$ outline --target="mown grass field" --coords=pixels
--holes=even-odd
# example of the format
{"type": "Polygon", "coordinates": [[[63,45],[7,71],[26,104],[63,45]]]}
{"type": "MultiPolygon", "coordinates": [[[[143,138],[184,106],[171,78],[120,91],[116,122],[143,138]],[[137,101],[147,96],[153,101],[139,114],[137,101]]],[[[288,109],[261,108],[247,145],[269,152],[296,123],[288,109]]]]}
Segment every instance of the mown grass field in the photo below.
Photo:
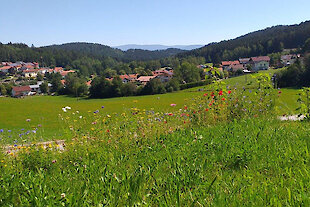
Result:
{"type": "Polygon", "coordinates": [[[244,76],[226,80],[225,90],[215,85],[196,88],[171,94],[98,100],[78,100],[66,97],[30,97],[23,99],[14,99],[8,98],[0,99],[1,115],[7,117],[0,120],[1,126],[6,129],[0,133],[2,144],[11,143],[17,138],[15,150],[0,153],[0,206],[310,206],[310,158],[309,154],[310,140],[310,121],[282,122],[277,119],[279,114],[294,112],[297,90],[287,89],[273,90],[269,88],[260,90],[255,86],[242,83],[244,76]],[[65,150],[61,152],[56,144],[48,144],[45,148],[41,146],[20,146],[24,139],[29,139],[34,136],[31,141],[58,139],[65,139],[65,150]],[[26,128],[30,129],[38,128],[35,133],[25,134],[26,128]],[[19,132],[13,136],[7,129],[14,129],[19,132]],[[24,128],[23,135],[19,138],[20,128],[24,128]],[[61,109],[66,106],[71,106],[65,112],[61,109]]]}

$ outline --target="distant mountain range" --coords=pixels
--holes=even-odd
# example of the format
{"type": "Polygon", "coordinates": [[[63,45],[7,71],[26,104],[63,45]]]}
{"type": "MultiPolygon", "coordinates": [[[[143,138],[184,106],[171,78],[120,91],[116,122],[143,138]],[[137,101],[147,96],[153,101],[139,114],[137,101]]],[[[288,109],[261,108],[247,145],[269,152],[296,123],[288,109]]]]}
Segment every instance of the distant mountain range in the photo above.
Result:
{"type": "Polygon", "coordinates": [[[126,45],[116,46],[112,47],[115,48],[119,49],[123,51],[126,51],[132,49],[137,49],[153,51],[158,50],[164,50],[172,48],[183,50],[191,50],[203,47],[205,45],[171,45],[173,46],[160,45],[155,44],[149,45],[144,45],[132,44],[128,44],[126,45]]]}

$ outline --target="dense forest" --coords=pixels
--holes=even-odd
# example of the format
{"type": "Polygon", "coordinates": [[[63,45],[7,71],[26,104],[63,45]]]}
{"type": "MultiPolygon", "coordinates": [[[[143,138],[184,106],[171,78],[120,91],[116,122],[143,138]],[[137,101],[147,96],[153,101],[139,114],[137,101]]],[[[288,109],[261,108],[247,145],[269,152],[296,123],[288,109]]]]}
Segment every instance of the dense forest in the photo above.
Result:
{"type": "Polygon", "coordinates": [[[282,26],[276,26],[262,30],[250,33],[232,40],[222,41],[218,43],[212,43],[204,47],[187,52],[176,55],[180,58],[190,56],[195,56],[204,57],[207,62],[219,63],[223,60],[232,60],[244,57],[248,57],[264,55],[280,52],[285,48],[288,49],[299,48],[303,46],[305,42],[310,36],[310,21],[302,23],[298,25],[282,26]]]}

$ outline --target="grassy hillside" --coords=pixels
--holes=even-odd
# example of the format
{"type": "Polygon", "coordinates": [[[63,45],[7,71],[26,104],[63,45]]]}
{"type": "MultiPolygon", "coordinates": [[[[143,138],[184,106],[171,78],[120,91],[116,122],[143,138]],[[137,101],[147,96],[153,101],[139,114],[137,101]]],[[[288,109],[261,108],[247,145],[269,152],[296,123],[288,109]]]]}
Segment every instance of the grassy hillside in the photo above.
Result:
{"type": "MultiPolygon", "coordinates": [[[[206,87],[204,91],[183,91],[170,94],[100,100],[79,100],[63,97],[30,97],[23,99],[0,99],[1,115],[1,126],[16,127],[18,132],[0,130],[1,145],[5,146],[9,142],[17,145],[0,154],[0,206],[105,206],[240,206],[310,206],[309,143],[310,126],[308,121],[298,122],[281,122],[276,119],[281,98],[290,107],[288,100],[292,101],[296,98],[287,93],[292,90],[283,90],[279,97],[278,89],[250,87],[243,90],[242,85],[234,88],[228,84],[242,84],[242,77],[228,80],[225,86],[222,81],[206,87]],[[60,150],[58,144],[51,143],[44,146],[29,145],[24,147],[22,144],[50,138],[65,139],[64,150],[60,150]],[[52,135],[58,130],[62,134],[58,136],[52,135]],[[26,127],[22,132],[20,127],[26,127]]],[[[261,80],[260,84],[267,83],[261,80]]]]}
{"type": "MultiPolygon", "coordinates": [[[[0,117],[0,129],[8,130],[12,130],[12,137],[7,141],[11,142],[18,137],[19,134],[22,133],[21,129],[29,130],[38,126],[42,125],[36,136],[37,140],[44,139],[42,140],[59,139],[63,136],[63,130],[62,123],[58,115],[62,112],[62,108],[69,105],[74,111],[78,111],[82,114],[90,114],[99,109],[103,114],[110,115],[127,111],[134,107],[168,113],[171,108],[169,104],[173,103],[177,104],[177,108],[181,108],[194,98],[212,90],[209,85],[204,87],[199,87],[173,93],[158,95],[131,97],[104,99],[78,99],[62,96],[39,96],[27,97],[24,99],[4,98],[0,98],[0,117]],[[26,119],[31,119],[31,122],[26,122],[26,119]],[[101,109],[102,105],[106,108],[101,109]],[[200,91],[202,89],[205,91],[200,91]]],[[[289,114],[296,114],[295,110],[298,106],[297,101],[298,95],[298,90],[294,89],[281,89],[281,93],[276,102],[278,115],[289,114]]],[[[228,79],[224,81],[226,83],[225,87],[235,88],[241,91],[244,85],[247,91],[257,89],[257,84],[250,74],[246,76],[241,76],[228,79]]],[[[264,71],[261,73],[274,73],[272,69],[271,71],[264,71]]],[[[249,93],[250,96],[254,96],[254,93],[249,93]]],[[[7,136],[4,140],[9,138],[7,136]]]]}

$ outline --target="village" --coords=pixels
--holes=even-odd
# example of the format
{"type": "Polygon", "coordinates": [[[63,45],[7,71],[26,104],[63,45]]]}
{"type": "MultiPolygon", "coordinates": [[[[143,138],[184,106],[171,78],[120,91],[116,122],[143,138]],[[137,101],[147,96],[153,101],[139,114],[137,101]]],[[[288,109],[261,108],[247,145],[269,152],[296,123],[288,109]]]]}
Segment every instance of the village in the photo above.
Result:
{"type": "MultiPolygon", "coordinates": [[[[78,70],[67,70],[62,67],[55,67],[51,68],[47,67],[40,67],[38,62],[27,62],[19,61],[14,63],[10,62],[1,62],[0,67],[0,83],[12,84],[11,97],[20,97],[39,94],[43,94],[40,87],[46,80],[46,75],[58,73],[62,76],[61,82],[65,88],[66,84],[66,76],[70,73],[76,73],[78,70]]],[[[209,72],[216,68],[221,73],[230,74],[223,77],[225,78],[248,73],[254,73],[260,70],[268,70],[270,67],[270,56],[258,56],[260,57],[242,58],[238,60],[230,61],[222,61],[219,67],[213,67],[213,64],[203,64],[197,65],[197,68],[201,69],[207,77],[213,75],[209,72]]],[[[151,72],[152,75],[147,76],[136,74],[131,74],[119,75],[119,77],[122,81],[122,83],[133,83],[137,86],[144,86],[153,79],[159,79],[163,84],[168,82],[174,77],[174,70],[170,67],[164,67],[151,72]]],[[[301,55],[290,54],[281,56],[281,62],[276,64],[284,67],[293,64],[301,55]]],[[[91,75],[89,79],[85,83],[87,87],[91,87],[91,83],[95,75],[91,75]]],[[[106,80],[113,81],[113,77],[106,77],[106,80]]],[[[52,87],[52,83],[47,83],[48,88],[52,87]]]]}

